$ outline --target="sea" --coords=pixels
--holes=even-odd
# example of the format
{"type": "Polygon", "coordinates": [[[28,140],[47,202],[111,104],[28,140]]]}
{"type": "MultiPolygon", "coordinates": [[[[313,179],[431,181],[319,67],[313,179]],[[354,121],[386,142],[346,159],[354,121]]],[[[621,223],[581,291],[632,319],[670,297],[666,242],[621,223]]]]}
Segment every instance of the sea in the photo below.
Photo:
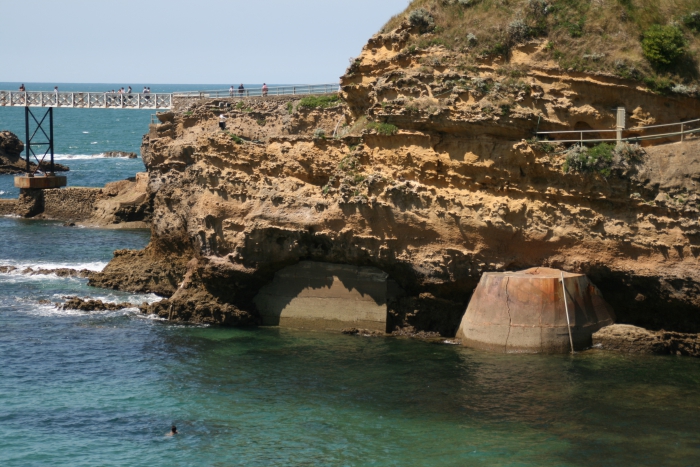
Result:
{"type": "MultiPolygon", "coordinates": [[[[0,466],[441,466],[700,466],[700,360],[686,357],[625,355],[593,349],[572,355],[498,355],[453,345],[400,338],[379,338],[275,328],[235,329],[171,323],[139,314],[136,308],[107,312],[64,311],[54,305],[71,296],[137,303],[159,300],[152,294],[134,294],[88,287],[85,279],[28,275],[23,269],[68,267],[101,270],[117,248],[142,248],[149,242],[149,231],[65,227],[59,222],[0,217],[0,265],[14,265],[20,270],[0,275],[0,466]],[[180,434],[165,436],[174,423],[180,434]]],[[[101,186],[144,170],[141,159],[108,159],[99,155],[106,151],[138,151],[142,135],[148,131],[151,111],[86,109],[57,109],[54,115],[57,161],[69,165],[68,182],[70,186],[101,186]]],[[[0,130],[8,129],[24,139],[23,108],[0,108],[0,130]]],[[[144,83],[118,84],[59,84],[59,90],[109,90],[130,84],[137,91],[144,83]]],[[[224,85],[151,85],[152,92],[228,88],[224,85]]],[[[0,197],[17,197],[12,176],[0,176],[0,197]]],[[[54,83],[25,83],[28,89],[53,89],[54,83]]],[[[16,89],[20,83],[0,83],[0,89],[16,89]]]]}

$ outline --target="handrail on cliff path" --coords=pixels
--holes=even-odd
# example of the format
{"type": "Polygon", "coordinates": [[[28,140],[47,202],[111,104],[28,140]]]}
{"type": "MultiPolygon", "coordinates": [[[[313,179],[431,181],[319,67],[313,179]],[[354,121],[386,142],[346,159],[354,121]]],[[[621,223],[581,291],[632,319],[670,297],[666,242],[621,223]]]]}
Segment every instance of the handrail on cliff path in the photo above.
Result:
{"type": "Polygon", "coordinates": [[[685,139],[685,135],[700,133],[700,119],[693,119],[674,123],[651,125],[626,129],[625,128],[603,129],[573,130],[538,131],[535,136],[540,137],[548,138],[548,135],[578,135],[579,139],[552,139],[547,141],[562,143],[579,143],[624,142],[633,143],[645,140],[664,139],[679,136],[682,143],[685,139]],[[638,134],[647,131],[645,130],[675,126],[679,126],[681,131],[673,132],[648,134],[648,135],[638,134]],[[597,138],[585,139],[583,135],[590,134],[599,134],[602,133],[616,133],[616,137],[612,138],[597,138]],[[623,137],[626,132],[629,136],[623,137]]]}

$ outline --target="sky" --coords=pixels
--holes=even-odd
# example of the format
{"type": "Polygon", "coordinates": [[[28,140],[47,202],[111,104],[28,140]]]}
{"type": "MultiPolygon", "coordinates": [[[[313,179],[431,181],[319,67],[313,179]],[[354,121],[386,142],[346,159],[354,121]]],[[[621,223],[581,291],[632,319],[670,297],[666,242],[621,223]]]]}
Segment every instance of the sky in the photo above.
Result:
{"type": "Polygon", "coordinates": [[[392,17],[406,8],[407,0],[152,0],[4,0],[2,4],[2,24],[0,32],[3,65],[0,69],[0,82],[110,83],[123,82],[188,84],[255,83],[300,84],[335,83],[348,66],[350,58],[357,56],[368,39],[392,17]]]}

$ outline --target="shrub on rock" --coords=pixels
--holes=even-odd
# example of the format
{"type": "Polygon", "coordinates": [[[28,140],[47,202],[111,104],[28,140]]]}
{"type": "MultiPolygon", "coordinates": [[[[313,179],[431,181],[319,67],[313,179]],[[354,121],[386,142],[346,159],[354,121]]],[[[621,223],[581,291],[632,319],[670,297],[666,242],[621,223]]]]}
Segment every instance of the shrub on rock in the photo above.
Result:
{"type": "Polygon", "coordinates": [[[643,53],[646,59],[654,66],[658,68],[668,68],[675,64],[686,52],[686,41],[681,30],[677,27],[672,25],[663,26],[659,25],[653,25],[643,34],[642,45],[643,53]]]}

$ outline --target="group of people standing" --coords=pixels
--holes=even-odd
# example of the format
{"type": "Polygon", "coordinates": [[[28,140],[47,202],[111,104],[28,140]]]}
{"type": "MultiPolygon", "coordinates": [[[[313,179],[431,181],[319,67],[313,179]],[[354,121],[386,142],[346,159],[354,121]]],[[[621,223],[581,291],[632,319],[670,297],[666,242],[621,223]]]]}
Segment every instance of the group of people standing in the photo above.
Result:
{"type": "MultiPolygon", "coordinates": [[[[261,93],[263,97],[267,96],[269,89],[265,82],[263,85],[261,89],[261,93]]],[[[239,97],[243,97],[245,90],[243,83],[241,83],[237,90],[239,97]]],[[[231,97],[234,97],[236,90],[233,85],[229,88],[229,93],[231,97]]]]}
{"type": "MultiPolygon", "coordinates": [[[[128,86],[127,90],[123,87],[115,91],[114,89],[106,91],[106,93],[121,94],[132,94],[132,87],[128,86]]],[[[144,86],[142,93],[145,94],[150,94],[151,92],[150,87],[144,86]]],[[[24,84],[21,84],[19,88],[19,92],[26,92],[26,88],[24,84]]],[[[53,91],[58,93],[58,86],[55,86],[53,91]]]]}
{"type": "MultiPolygon", "coordinates": [[[[128,87],[125,91],[124,87],[121,88],[115,91],[114,89],[110,91],[106,91],[107,93],[122,94],[131,94],[132,92],[132,88],[133,87],[129,86],[128,87]]],[[[150,87],[148,87],[144,86],[142,93],[145,94],[150,94],[151,92],[150,87]]]]}

